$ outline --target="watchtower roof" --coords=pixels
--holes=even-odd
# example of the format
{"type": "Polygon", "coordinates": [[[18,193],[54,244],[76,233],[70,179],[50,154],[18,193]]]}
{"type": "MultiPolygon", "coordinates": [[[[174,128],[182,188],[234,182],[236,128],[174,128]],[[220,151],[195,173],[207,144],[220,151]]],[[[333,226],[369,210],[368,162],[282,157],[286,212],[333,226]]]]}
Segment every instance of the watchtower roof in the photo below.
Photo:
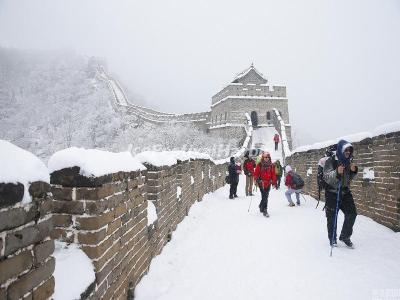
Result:
{"type": "Polygon", "coordinates": [[[261,72],[260,72],[255,68],[253,63],[252,62],[251,66],[246,69],[238,74],[236,76],[232,82],[233,83],[237,83],[241,82],[244,77],[251,73],[254,73],[255,76],[259,78],[256,78],[264,83],[267,83],[268,81],[261,72]]]}

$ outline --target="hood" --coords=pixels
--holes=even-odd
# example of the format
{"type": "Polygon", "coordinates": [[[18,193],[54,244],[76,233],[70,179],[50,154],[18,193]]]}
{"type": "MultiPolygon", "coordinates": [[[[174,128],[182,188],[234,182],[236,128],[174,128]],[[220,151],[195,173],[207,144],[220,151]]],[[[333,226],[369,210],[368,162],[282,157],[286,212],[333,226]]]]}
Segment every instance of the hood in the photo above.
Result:
{"type": "Polygon", "coordinates": [[[337,145],[337,149],[336,154],[337,157],[339,162],[345,166],[351,165],[350,164],[351,160],[353,156],[353,147],[351,143],[345,140],[340,140],[337,145]],[[344,150],[350,147],[351,152],[349,157],[347,160],[344,155],[344,150]]]}

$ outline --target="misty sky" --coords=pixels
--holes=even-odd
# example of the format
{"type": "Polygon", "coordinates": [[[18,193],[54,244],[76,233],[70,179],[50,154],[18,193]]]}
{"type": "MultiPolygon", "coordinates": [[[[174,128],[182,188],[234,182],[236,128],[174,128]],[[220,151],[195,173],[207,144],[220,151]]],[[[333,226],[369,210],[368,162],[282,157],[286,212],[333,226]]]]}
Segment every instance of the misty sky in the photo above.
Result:
{"type": "Polygon", "coordinates": [[[273,84],[287,85],[290,117],[295,139],[301,144],[325,140],[360,131],[368,131],[381,124],[400,120],[400,0],[304,0],[194,1],[182,0],[160,1],[97,1],[58,0],[38,1],[0,0],[0,46],[27,49],[51,49],[68,48],[85,55],[105,57],[109,68],[123,84],[153,107],[168,112],[193,112],[209,110],[212,96],[233,79],[236,74],[249,66],[252,62],[273,84]]]}

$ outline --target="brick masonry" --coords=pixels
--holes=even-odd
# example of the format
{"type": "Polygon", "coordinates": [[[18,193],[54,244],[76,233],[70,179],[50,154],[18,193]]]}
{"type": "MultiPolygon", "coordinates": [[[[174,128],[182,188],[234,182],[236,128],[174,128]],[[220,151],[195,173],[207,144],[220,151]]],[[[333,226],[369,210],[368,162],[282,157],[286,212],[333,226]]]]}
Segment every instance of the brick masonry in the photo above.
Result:
{"type": "Polygon", "coordinates": [[[79,168],[58,171],[57,176],[51,176],[52,185],[51,189],[54,196],[53,218],[54,222],[53,238],[79,245],[92,261],[95,269],[96,280],[81,297],[91,299],[125,299],[133,296],[135,286],[147,272],[152,258],[161,252],[165,244],[171,240],[173,231],[188,213],[191,206],[197,201],[201,201],[205,193],[211,192],[223,186],[227,165],[216,165],[208,160],[194,160],[192,161],[179,161],[176,165],[165,167],[146,165],[147,171],[125,173],[121,172],[98,179],[94,178],[91,182],[85,180],[86,188],[79,178],[79,168]],[[152,201],[156,208],[158,218],[153,224],[147,225],[147,201],[152,201]],[[78,186],[71,186],[71,182],[78,186]]]}
{"type": "MultiPolygon", "coordinates": [[[[351,187],[357,208],[359,214],[364,215],[371,218],[377,222],[390,228],[397,232],[400,232],[400,131],[365,139],[354,144],[354,162],[359,168],[359,173],[355,178],[351,187]],[[363,169],[367,167],[373,169],[375,178],[373,180],[363,179],[363,169]]],[[[316,198],[318,194],[316,178],[317,174],[317,164],[320,158],[324,156],[325,148],[296,153],[286,159],[286,163],[292,166],[305,180],[305,192],[316,198]],[[312,170],[312,176],[306,175],[308,169],[312,170]]],[[[324,199],[323,192],[320,199],[324,199]]]]}
{"type": "Polygon", "coordinates": [[[55,266],[55,262],[52,256],[54,249],[54,241],[50,239],[50,234],[53,228],[51,214],[53,199],[50,192],[50,185],[43,182],[35,182],[30,185],[29,192],[32,198],[32,203],[22,204],[21,202],[23,194],[19,188],[20,184],[8,184],[6,189],[0,188],[0,197],[5,200],[0,208],[0,299],[46,299],[52,296],[54,291],[54,279],[53,274],[55,266]],[[2,205],[5,203],[9,205],[2,205]]]}

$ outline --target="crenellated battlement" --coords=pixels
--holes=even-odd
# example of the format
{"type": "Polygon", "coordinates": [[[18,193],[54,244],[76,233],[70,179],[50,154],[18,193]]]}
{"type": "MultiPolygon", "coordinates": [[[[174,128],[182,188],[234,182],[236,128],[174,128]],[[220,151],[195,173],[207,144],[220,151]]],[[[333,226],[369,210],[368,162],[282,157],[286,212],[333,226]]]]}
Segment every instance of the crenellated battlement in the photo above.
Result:
{"type": "Polygon", "coordinates": [[[263,84],[255,84],[249,83],[245,84],[239,83],[231,83],[223,88],[222,90],[212,97],[212,107],[229,98],[230,97],[258,97],[267,99],[270,98],[286,98],[286,86],[271,86],[263,84]]]}

